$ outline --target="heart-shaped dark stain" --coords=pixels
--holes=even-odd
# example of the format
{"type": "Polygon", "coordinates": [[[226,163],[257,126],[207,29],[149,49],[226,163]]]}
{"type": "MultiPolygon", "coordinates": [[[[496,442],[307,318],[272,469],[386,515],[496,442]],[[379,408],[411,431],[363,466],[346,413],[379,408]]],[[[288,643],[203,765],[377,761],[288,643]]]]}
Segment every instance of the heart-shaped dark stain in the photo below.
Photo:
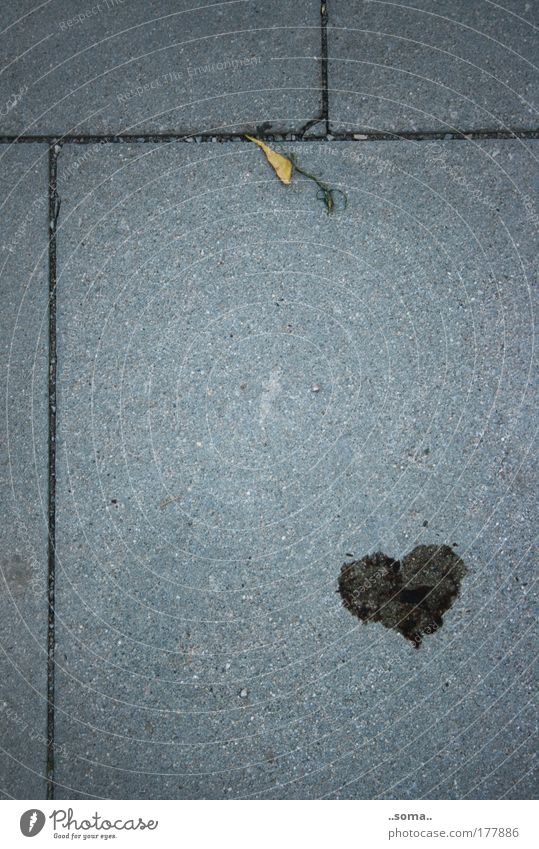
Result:
{"type": "Polygon", "coordinates": [[[343,565],[339,578],[339,590],[345,607],[364,622],[381,622],[384,626],[397,630],[418,648],[426,635],[436,632],[443,623],[443,616],[449,610],[459,593],[462,580],[467,571],[465,564],[448,545],[436,546],[418,546],[400,562],[380,552],[366,556],[359,560],[343,565]]]}

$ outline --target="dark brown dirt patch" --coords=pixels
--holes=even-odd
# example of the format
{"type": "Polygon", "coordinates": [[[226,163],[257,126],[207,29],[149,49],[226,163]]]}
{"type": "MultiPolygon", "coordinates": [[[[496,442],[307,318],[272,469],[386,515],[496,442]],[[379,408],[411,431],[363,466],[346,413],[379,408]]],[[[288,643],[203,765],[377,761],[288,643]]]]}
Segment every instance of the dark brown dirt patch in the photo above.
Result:
{"type": "Polygon", "coordinates": [[[443,625],[443,617],[453,604],[459,593],[461,582],[467,570],[464,563],[448,545],[436,546],[418,546],[401,561],[395,560],[380,552],[342,566],[339,578],[339,590],[345,607],[364,622],[380,622],[386,627],[395,629],[419,648],[424,637],[437,631],[443,625]]]}

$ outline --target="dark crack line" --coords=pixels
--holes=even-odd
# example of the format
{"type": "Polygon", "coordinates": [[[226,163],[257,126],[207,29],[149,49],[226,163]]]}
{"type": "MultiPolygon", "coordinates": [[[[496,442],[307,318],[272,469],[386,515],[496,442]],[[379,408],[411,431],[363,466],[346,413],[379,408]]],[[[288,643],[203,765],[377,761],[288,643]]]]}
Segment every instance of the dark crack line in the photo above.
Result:
{"type": "Polygon", "coordinates": [[[55,576],[56,554],[56,383],[57,360],[56,339],[56,291],[57,279],[56,240],[58,215],[60,206],[57,190],[57,160],[59,149],[52,144],[49,148],[48,171],[48,230],[49,258],[48,266],[49,278],[48,369],[48,586],[47,591],[48,607],[47,662],[47,718],[46,799],[54,799],[54,792],[55,672],[55,576]]]}
{"type": "MultiPolygon", "coordinates": [[[[321,119],[313,119],[302,129],[288,132],[276,133],[256,133],[258,137],[269,142],[283,142],[287,141],[306,142],[352,141],[356,142],[375,141],[391,141],[470,140],[539,139],[539,129],[525,129],[517,128],[504,130],[484,129],[463,129],[458,131],[376,132],[366,132],[358,129],[350,132],[319,135],[305,138],[304,134],[309,127],[317,123],[321,119]]],[[[0,144],[42,143],[51,146],[57,144],[132,143],[155,143],[208,143],[247,142],[244,133],[196,134],[167,133],[165,134],[116,134],[42,135],[0,136],[0,144]]]]}

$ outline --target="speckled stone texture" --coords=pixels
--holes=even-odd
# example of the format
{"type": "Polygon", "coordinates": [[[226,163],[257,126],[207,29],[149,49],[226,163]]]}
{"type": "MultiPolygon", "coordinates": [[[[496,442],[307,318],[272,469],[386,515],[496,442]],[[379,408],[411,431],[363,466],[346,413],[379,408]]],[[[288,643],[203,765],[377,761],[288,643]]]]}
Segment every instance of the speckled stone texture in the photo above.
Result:
{"type": "Polygon", "coordinates": [[[539,85],[537,27],[539,23],[539,4],[522,0],[493,3],[488,0],[418,0],[408,4],[373,0],[330,0],[328,30],[330,125],[333,132],[394,132],[435,131],[450,132],[474,129],[504,130],[538,127],[539,85]]]}
{"type": "Polygon", "coordinates": [[[7,0],[0,5],[0,144],[3,392],[0,669],[0,796],[17,798],[98,799],[320,799],[492,799],[536,797],[534,768],[536,652],[537,402],[537,7],[526,0],[417,0],[405,6],[383,0],[224,0],[102,0],[91,2],[7,0]],[[419,546],[448,547],[468,570],[440,628],[423,628],[421,650],[395,630],[351,616],[338,593],[342,565],[379,551],[402,563],[419,546]],[[327,217],[316,186],[298,174],[289,188],[279,183],[260,150],[242,136],[247,131],[273,144],[348,198],[347,208],[327,217]],[[58,355],[58,375],[48,369],[48,319],[58,355]],[[48,730],[54,732],[54,755],[45,784],[48,730]],[[50,229],[57,167],[57,230],[50,229]],[[56,321],[48,303],[49,289],[56,294],[56,321]],[[55,601],[48,611],[47,587],[55,585],[55,601]],[[46,701],[54,686],[54,716],[46,701]]]}
{"type": "Polygon", "coordinates": [[[348,210],[328,218],[310,181],[299,180],[288,190],[278,183],[258,148],[248,144],[72,146],[59,156],[59,337],[57,711],[57,792],[61,797],[316,798],[518,797],[532,792],[533,676],[533,518],[535,511],[532,408],[534,353],[532,309],[535,253],[532,243],[535,144],[516,141],[453,142],[307,143],[280,146],[348,195],[348,210]],[[470,569],[460,597],[440,629],[417,651],[395,631],[359,623],[344,609],[336,588],[342,562],[379,549],[400,558],[419,544],[451,544],[470,569]]]}
{"type": "Polygon", "coordinates": [[[300,130],[321,114],[320,6],[317,0],[237,0],[212,4],[197,0],[100,0],[100,4],[56,0],[38,5],[31,0],[3,3],[0,12],[0,43],[8,64],[0,79],[0,131],[15,134],[146,133],[222,133],[255,130],[261,125],[270,130],[300,130]]]}
{"type": "Polygon", "coordinates": [[[2,518],[0,529],[0,735],[1,739],[0,788],[9,798],[44,798],[47,731],[47,422],[48,306],[48,201],[47,197],[48,149],[46,145],[0,148],[0,185],[1,201],[0,250],[2,295],[0,363],[2,410],[0,433],[0,499],[2,518]]]}

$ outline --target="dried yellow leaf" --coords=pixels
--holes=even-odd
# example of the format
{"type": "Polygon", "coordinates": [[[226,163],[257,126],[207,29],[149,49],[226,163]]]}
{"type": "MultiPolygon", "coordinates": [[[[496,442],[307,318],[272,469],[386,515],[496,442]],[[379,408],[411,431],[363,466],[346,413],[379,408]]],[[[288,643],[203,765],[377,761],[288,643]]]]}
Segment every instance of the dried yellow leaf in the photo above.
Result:
{"type": "Polygon", "coordinates": [[[292,182],[293,172],[294,167],[291,160],[273,150],[263,142],[247,134],[246,138],[260,147],[263,151],[276,174],[283,184],[288,185],[292,182]]]}

